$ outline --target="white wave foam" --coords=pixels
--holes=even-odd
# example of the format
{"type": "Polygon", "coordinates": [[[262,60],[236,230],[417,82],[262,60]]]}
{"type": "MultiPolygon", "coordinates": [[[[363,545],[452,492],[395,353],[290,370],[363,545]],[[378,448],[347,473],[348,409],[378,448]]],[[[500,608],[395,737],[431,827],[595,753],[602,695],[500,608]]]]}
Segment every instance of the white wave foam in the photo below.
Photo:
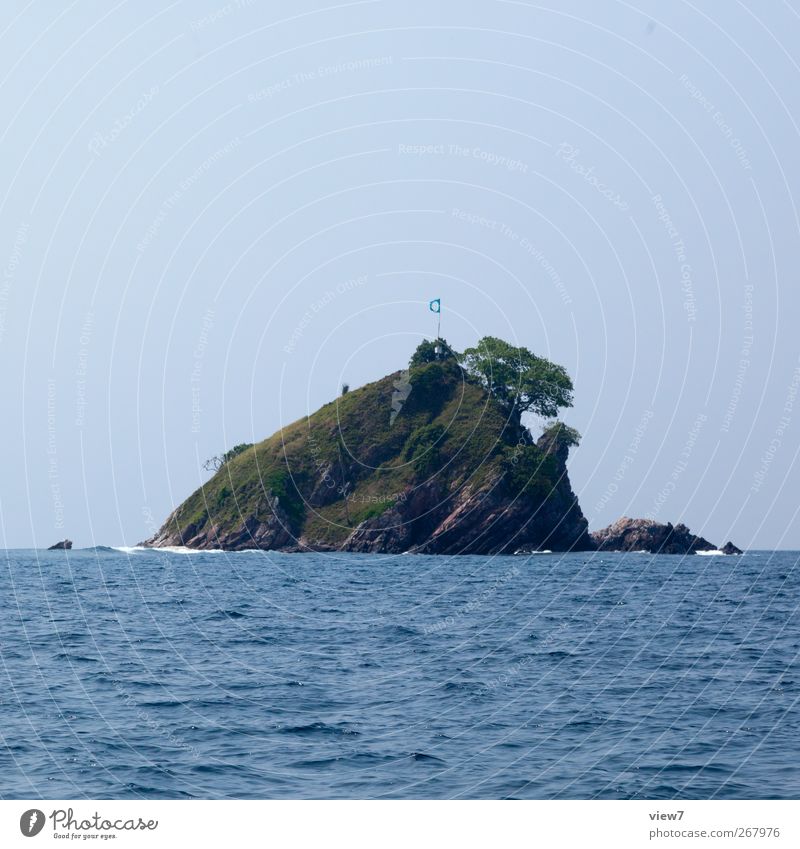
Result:
{"type": "Polygon", "coordinates": [[[167,546],[159,547],[137,546],[114,546],[113,549],[124,553],[147,552],[163,552],[185,554],[210,554],[229,553],[222,549],[194,549],[182,546],[167,546]]]}

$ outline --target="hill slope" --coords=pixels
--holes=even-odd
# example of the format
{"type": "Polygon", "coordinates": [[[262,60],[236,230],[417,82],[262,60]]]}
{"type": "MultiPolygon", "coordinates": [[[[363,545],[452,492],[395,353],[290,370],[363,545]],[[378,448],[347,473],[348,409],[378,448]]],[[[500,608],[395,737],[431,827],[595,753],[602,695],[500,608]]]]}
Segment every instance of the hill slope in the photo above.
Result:
{"type": "Polygon", "coordinates": [[[410,373],[401,371],[348,393],[227,461],[220,470],[172,513],[158,533],[144,544],[153,546],[184,545],[197,548],[361,551],[487,554],[530,549],[590,549],[595,548],[565,470],[569,444],[554,428],[536,441],[507,414],[503,406],[452,359],[413,367],[410,373]]]}

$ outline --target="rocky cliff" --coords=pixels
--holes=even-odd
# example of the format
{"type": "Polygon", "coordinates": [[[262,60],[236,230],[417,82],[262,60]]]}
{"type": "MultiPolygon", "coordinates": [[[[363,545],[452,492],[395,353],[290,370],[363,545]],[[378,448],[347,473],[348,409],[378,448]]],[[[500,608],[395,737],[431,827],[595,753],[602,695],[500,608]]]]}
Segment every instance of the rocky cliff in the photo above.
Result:
{"type": "Polygon", "coordinates": [[[686,554],[717,549],[714,545],[704,538],[695,535],[683,524],[672,525],[671,523],[663,524],[647,519],[634,519],[623,517],[608,527],[591,534],[592,540],[598,550],[611,551],[642,551],[665,554],[686,554]]]}

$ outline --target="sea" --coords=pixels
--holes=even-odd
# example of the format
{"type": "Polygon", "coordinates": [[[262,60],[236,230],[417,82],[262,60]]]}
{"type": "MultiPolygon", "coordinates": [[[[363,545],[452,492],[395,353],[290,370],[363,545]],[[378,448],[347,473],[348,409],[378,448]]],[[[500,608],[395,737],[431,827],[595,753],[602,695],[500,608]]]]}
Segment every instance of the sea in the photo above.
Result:
{"type": "Polygon", "coordinates": [[[12,550],[0,552],[0,798],[61,799],[483,798],[498,799],[764,799],[800,797],[800,664],[800,553],[758,551],[739,556],[655,556],[648,554],[538,554],[507,557],[197,552],[102,548],[66,551],[12,550]]]}

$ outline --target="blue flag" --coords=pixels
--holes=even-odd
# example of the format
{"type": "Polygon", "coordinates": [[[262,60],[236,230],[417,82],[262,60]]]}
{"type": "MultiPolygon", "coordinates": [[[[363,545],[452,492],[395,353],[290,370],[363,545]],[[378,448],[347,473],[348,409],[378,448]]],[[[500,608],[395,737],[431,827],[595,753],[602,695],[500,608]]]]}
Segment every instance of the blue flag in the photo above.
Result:
{"type": "Polygon", "coordinates": [[[441,313],[441,299],[437,298],[429,302],[429,308],[431,312],[437,313],[441,313]]]}

